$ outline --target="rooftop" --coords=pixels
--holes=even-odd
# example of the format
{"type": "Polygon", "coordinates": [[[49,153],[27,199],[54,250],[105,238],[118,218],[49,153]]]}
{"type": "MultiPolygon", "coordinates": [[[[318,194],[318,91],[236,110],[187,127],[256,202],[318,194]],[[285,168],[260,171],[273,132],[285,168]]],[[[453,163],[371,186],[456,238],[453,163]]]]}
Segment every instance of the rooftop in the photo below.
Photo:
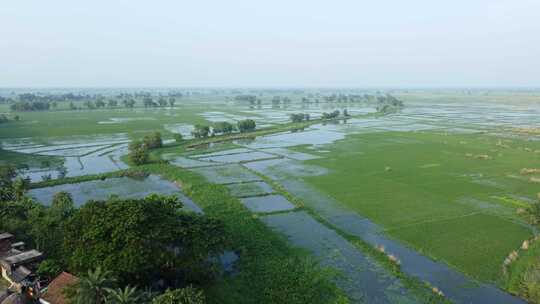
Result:
{"type": "Polygon", "coordinates": [[[12,266],[17,266],[22,264],[29,263],[33,262],[41,258],[43,255],[42,253],[34,249],[32,250],[27,251],[4,258],[3,259],[4,262],[11,265],[12,266]]]}
{"type": "Polygon", "coordinates": [[[42,299],[50,303],[59,304],[63,304],[68,303],[63,294],[64,289],[69,286],[77,283],[79,279],[76,277],[66,272],[63,272],[59,275],[50,283],[42,297],[42,299]]]}
{"type": "Polygon", "coordinates": [[[14,237],[12,234],[8,233],[0,233],[0,241],[10,239],[14,237]]]}

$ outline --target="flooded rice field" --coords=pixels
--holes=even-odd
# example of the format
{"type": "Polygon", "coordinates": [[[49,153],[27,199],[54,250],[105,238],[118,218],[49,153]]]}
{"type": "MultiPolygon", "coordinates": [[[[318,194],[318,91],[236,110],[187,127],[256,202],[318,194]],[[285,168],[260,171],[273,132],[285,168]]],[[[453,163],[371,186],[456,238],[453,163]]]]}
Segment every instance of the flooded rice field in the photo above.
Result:
{"type": "Polygon", "coordinates": [[[350,235],[356,236],[375,247],[384,247],[386,253],[396,256],[400,261],[402,271],[409,275],[416,277],[433,285],[444,291],[446,295],[456,303],[525,303],[520,299],[512,296],[491,285],[478,283],[446,265],[435,261],[384,235],[382,228],[353,211],[348,210],[337,202],[313,188],[300,181],[294,180],[280,181],[288,192],[302,199],[304,203],[314,210],[332,225],[350,235]]]}
{"type": "Polygon", "coordinates": [[[260,177],[253,173],[249,170],[242,166],[237,164],[230,164],[232,165],[227,165],[208,167],[192,168],[191,170],[204,176],[209,182],[219,184],[229,184],[250,182],[259,181],[263,181],[260,177]]]}
{"type": "Polygon", "coordinates": [[[163,154],[162,157],[163,159],[168,161],[172,164],[183,168],[191,168],[202,167],[220,165],[217,163],[211,163],[206,161],[202,161],[195,159],[187,157],[178,156],[177,154],[169,153],[167,154],[163,154]]]}
{"type": "Polygon", "coordinates": [[[33,189],[28,192],[29,195],[41,203],[47,205],[52,203],[54,195],[59,192],[67,192],[71,194],[75,205],[79,207],[90,200],[105,200],[114,195],[124,198],[129,198],[140,199],[154,193],[162,195],[176,195],[183,202],[186,209],[196,212],[203,212],[200,208],[181,192],[177,185],[154,175],[151,175],[143,179],[137,179],[126,177],[114,178],[110,178],[103,180],[97,180],[71,184],[65,184],[56,186],[33,189]]]}
{"type": "Polygon", "coordinates": [[[212,162],[225,163],[237,163],[254,161],[259,160],[276,158],[276,156],[274,155],[262,152],[255,151],[253,152],[239,153],[222,155],[214,156],[199,157],[198,159],[202,161],[212,162]]]}
{"type": "Polygon", "coordinates": [[[63,162],[63,164],[52,168],[47,165],[36,167],[30,167],[19,170],[19,175],[23,177],[28,178],[33,182],[64,177],[73,177],[94,174],[100,174],[128,168],[128,166],[121,161],[121,157],[127,153],[127,148],[129,141],[126,134],[117,134],[106,136],[85,136],[74,138],[72,137],[59,139],[55,138],[45,139],[40,139],[41,144],[31,139],[24,139],[2,140],[2,149],[26,154],[59,157],[63,162]]]}
{"type": "Polygon", "coordinates": [[[270,194],[274,192],[271,186],[265,182],[246,182],[248,183],[229,184],[227,187],[232,195],[238,197],[247,197],[260,196],[270,194]]]}
{"type": "MultiPolygon", "coordinates": [[[[203,175],[209,182],[225,185],[233,196],[238,197],[243,205],[253,213],[263,213],[260,217],[265,224],[286,236],[293,245],[306,249],[319,259],[323,265],[333,267],[343,274],[336,282],[354,302],[383,303],[414,303],[419,302],[396,277],[325,224],[364,241],[374,247],[384,247],[386,252],[398,258],[404,273],[438,287],[455,303],[523,303],[523,301],[508,294],[489,284],[479,283],[442,262],[435,261],[385,234],[385,229],[304,182],[304,178],[327,175],[333,172],[322,164],[310,162],[320,160],[334,161],[330,147],[335,143],[345,141],[348,135],[387,132],[434,132],[442,134],[488,134],[511,138],[525,138],[529,140],[540,140],[540,135],[520,135],[511,130],[516,127],[538,127],[540,123],[540,107],[522,108],[510,105],[477,103],[441,103],[409,102],[401,112],[380,117],[352,118],[333,123],[316,124],[301,130],[279,133],[248,140],[234,141],[235,147],[216,152],[186,155],[170,153],[161,156],[171,164],[203,175]],[[268,179],[277,183],[327,223],[323,224],[309,214],[299,209],[269,184],[268,179]]],[[[33,182],[45,179],[105,173],[127,168],[120,158],[127,153],[127,146],[130,140],[125,133],[104,136],[46,139],[37,140],[30,138],[2,140],[2,149],[27,154],[59,157],[64,161],[61,167],[34,167],[21,170],[19,175],[29,177],[33,182]]],[[[31,190],[28,194],[44,204],[50,204],[55,193],[62,191],[71,193],[78,207],[90,199],[101,200],[113,195],[132,198],[140,198],[152,193],[178,195],[188,210],[203,212],[198,206],[183,194],[177,186],[156,176],[150,176],[146,179],[114,178],[31,190]]],[[[226,121],[234,123],[247,118],[255,120],[259,129],[288,122],[292,113],[309,113],[313,119],[336,108],[321,106],[308,107],[292,106],[288,108],[256,107],[240,107],[233,112],[209,111],[198,114],[208,122],[226,121]]],[[[457,203],[511,217],[512,210],[506,208],[494,208],[490,202],[465,197],[457,203]]],[[[182,134],[184,138],[190,138],[193,125],[181,122],[163,124],[163,131],[182,134]]],[[[371,107],[337,106],[341,109],[346,108],[351,115],[373,113],[377,110],[371,107]]],[[[479,178],[477,184],[506,190],[505,185],[499,186],[495,180],[479,178]]],[[[119,124],[144,118],[111,118],[99,124],[119,124]]],[[[389,139],[365,145],[391,146],[399,139],[389,139]]],[[[409,138],[402,138],[401,145],[421,144],[409,138]]],[[[441,166],[431,162],[420,168],[427,170],[441,166]]],[[[363,151],[347,151],[361,156],[363,151]]]]}
{"type": "Polygon", "coordinates": [[[246,163],[244,166],[258,173],[266,176],[272,179],[277,180],[285,179],[293,177],[298,178],[309,176],[324,175],[329,171],[325,168],[314,165],[303,164],[302,162],[284,158],[282,159],[275,159],[246,163]]]}
{"type": "Polygon", "coordinates": [[[318,130],[314,129],[314,130],[309,129],[309,130],[294,132],[287,132],[268,136],[260,137],[250,142],[243,141],[242,143],[245,147],[253,149],[274,148],[279,148],[296,146],[301,145],[321,145],[328,144],[346,137],[344,133],[320,129],[318,130]]]}
{"type": "Polygon", "coordinates": [[[287,211],[295,209],[295,206],[284,197],[280,195],[267,195],[265,196],[260,196],[241,198],[242,204],[252,212],[261,213],[267,213],[283,211],[287,211]]]}
{"type": "Polygon", "coordinates": [[[326,227],[303,211],[282,214],[268,215],[261,218],[263,222],[273,229],[284,234],[292,244],[307,250],[320,260],[323,265],[338,270],[340,274],[336,282],[346,293],[353,303],[416,303],[420,301],[410,294],[397,278],[362,253],[336,232],[326,227]]]}

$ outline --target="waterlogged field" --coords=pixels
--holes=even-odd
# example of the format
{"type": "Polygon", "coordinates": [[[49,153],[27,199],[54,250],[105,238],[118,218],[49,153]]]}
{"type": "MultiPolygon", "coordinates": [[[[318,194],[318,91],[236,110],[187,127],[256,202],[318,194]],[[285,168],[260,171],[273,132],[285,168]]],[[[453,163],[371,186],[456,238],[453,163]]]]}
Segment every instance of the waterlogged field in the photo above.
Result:
{"type": "Polygon", "coordinates": [[[529,181],[530,177],[519,174],[522,168],[540,168],[540,154],[533,151],[540,149],[540,141],[506,140],[480,134],[468,135],[428,132],[419,133],[389,132],[367,134],[350,135],[344,140],[325,146],[330,152],[327,158],[311,160],[306,163],[328,168],[329,174],[305,177],[305,180],[347,206],[384,227],[386,233],[403,241],[419,251],[446,262],[462,271],[482,280],[494,281],[499,278],[502,262],[509,253],[520,246],[522,241],[531,237],[532,231],[518,216],[517,209],[535,200],[540,189],[539,184],[529,181]]]}
{"type": "Polygon", "coordinates": [[[537,200],[540,185],[540,141],[540,134],[526,130],[540,126],[540,98],[532,93],[501,92],[488,94],[464,92],[396,92],[407,104],[401,112],[388,115],[366,115],[375,111],[372,105],[331,103],[300,104],[300,96],[292,94],[293,102],[287,106],[271,107],[268,94],[259,106],[240,105],[231,101],[231,96],[190,97],[172,107],[149,109],[138,107],[132,109],[70,110],[62,103],[57,111],[21,114],[22,121],[0,125],[0,163],[18,165],[20,176],[30,176],[34,182],[50,178],[95,176],[129,168],[125,161],[128,143],[151,132],[162,132],[166,147],[152,151],[151,160],[166,160],[169,164],[154,164],[138,168],[170,180],[166,181],[152,175],[144,181],[120,177],[65,184],[31,190],[30,194],[47,205],[58,190],[72,192],[79,205],[96,195],[101,199],[111,195],[140,197],[152,192],[180,195],[191,210],[207,212],[225,220],[236,238],[235,249],[248,247],[252,256],[240,254],[240,263],[246,268],[238,276],[210,288],[210,293],[226,303],[244,303],[243,295],[249,293],[251,299],[261,299],[261,287],[277,281],[283,271],[261,260],[280,262],[287,256],[297,255],[268,229],[286,237],[290,244],[315,257],[320,264],[340,271],[336,283],[353,302],[394,303],[437,302],[441,299],[421,282],[426,281],[442,289],[449,299],[458,303],[485,301],[492,303],[522,303],[493,285],[516,292],[521,273],[532,259],[530,254],[515,266],[506,283],[502,281],[502,263],[509,253],[534,236],[536,229],[528,223],[524,210],[537,200]],[[278,127],[289,122],[291,113],[309,113],[312,118],[319,118],[323,112],[346,109],[354,117],[330,122],[308,124],[297,130],[281,129],[256,137],[192,145],[171,145],[173,132],[190,139],[194,125],[225,121],[233,123],[249,118],[256,121],[258,129],[278,127]],[[183,195],[177,184],[182,184],[195,202],[183,195]]]}

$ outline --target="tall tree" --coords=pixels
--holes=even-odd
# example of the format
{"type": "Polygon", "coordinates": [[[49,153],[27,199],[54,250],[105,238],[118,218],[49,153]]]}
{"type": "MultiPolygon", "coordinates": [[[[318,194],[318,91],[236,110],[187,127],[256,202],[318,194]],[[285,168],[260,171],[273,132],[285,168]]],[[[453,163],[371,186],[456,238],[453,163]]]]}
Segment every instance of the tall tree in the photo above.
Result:
{"type": "Polygon", "coordinates": [[[225,241],[221,222],[204,216],[180,212],[181,204],[176,196],[167,197],[154,195],[139,200],[112,198],[107,201],[88,201],[66,224],[65,248],[70,252],[69,261],[70,270],[79,273],[98,266],[110,271],[124,284],[146,286],[159,279],[171,279],[176,284],[211,278],[212,272],[208,258],[220,252],[225,241]]]}
{"type": "Polygon", "coordinates": [[[136,287],[127,286],[123,288],[113,289],[107,289],[108,294],[106,300],[106,304],[138,304],[142,302],[143,297],[139,292],[136,287]]]}
{"type": "Polygon", "coordinates": [[[107,290],[112,287],[115,282],[110,271],[107,271],[98,266],[94,271],[90,270],[87,273],[84,277],[80,278],[79,282],[74,285],[69,287],[66,292],[68,298],[72,304],[104,304],[107,298],[107,290]]]}

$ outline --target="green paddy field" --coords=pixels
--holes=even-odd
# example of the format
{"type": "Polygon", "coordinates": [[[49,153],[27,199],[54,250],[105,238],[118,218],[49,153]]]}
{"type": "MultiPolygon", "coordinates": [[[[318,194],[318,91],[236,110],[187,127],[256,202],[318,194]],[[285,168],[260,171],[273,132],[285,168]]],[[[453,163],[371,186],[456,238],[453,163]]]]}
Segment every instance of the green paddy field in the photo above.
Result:
{"type": "Polygon", "coordinates": [[[516,139],[506,140],[481,134],[463,135],[429,132],[383,132],[377,133],[348,135],[345,139],[324,147],[330,151],[329,157],[307,161],[329,169],[329,174],[304,178],[311,184],[360,214],[381,225],[389,235],[404,242],[418,251],[445,262],[463,272],[483,281],[496,281],[500,278],[502,262],[511,251],[518,248],[524,240],[532,237],[532,230],[518,214],[519,208],[534,200],[540,190],[540,184],[529,181],[530,176],[520,175],[520,169],[540,167],[539,142],[528,142],[516,139]]]}

